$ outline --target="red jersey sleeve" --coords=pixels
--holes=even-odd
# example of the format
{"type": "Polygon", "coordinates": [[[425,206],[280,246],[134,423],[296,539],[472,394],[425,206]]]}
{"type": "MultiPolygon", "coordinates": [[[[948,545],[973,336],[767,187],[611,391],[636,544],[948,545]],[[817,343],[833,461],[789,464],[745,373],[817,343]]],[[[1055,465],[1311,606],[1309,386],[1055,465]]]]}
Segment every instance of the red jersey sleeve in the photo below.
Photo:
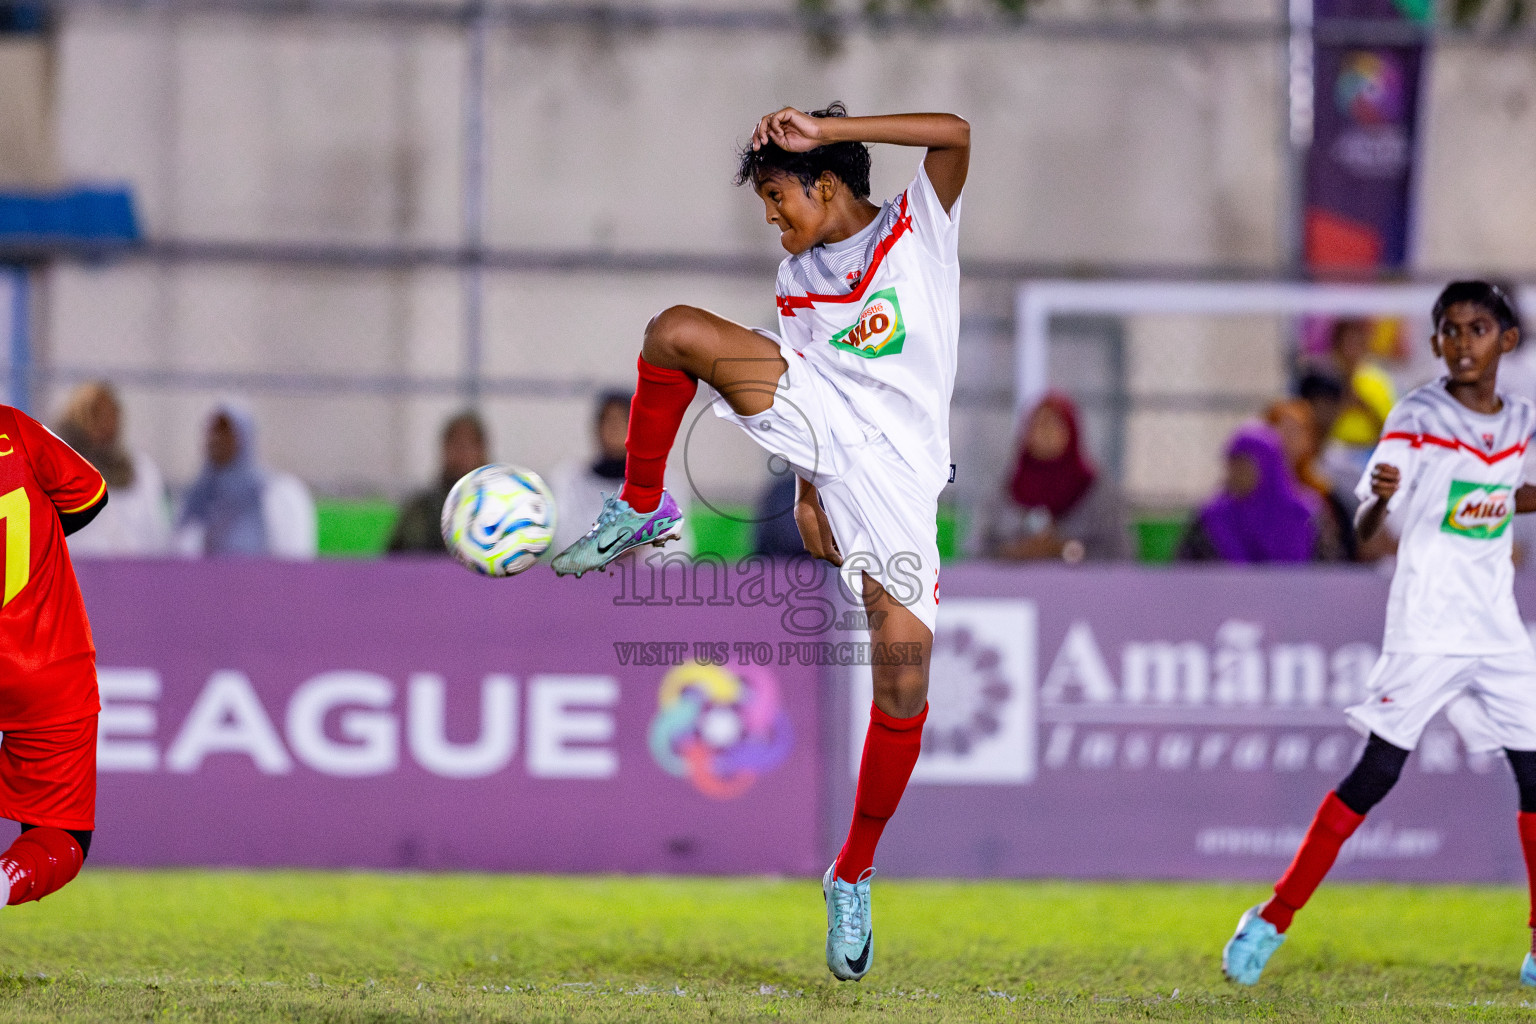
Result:
{"type": "Polygon", "coordinates": [[[79,513],[98,503],[106,493],[106,484],[100,473],[86,460],[44,426],[18,410],[12,410],[20,436],[19,440],[38,484],[61,514],[79,513]]]}

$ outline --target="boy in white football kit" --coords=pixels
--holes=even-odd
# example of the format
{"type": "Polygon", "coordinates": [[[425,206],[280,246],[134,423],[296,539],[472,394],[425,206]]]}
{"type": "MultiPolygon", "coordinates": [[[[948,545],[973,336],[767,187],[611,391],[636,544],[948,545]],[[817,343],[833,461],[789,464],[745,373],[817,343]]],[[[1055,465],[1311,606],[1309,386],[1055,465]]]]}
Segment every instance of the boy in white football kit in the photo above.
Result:
{"type": "Polygon", "coordinates": [[[937,499],[949,476],[948,412],[955,374],[959,318],[958,222],[969,153],[969,125],[954,114],[913,114],[852,118],[836,105],[809,115],[788,107],[761,118],[740,160],[737,183],[753,185],[787,252],[775,284],[780,335],[750,329],[698,308],[675,306],[657,315],[647,327],[629,423],[624,490],[608,499],[591,531],[552,560],[555,572],[580,576],[643,544],[660,544],[681,534],[682,515],[662,483],[666,460],[700,380],[717,391],[716,414],[735,422],[797,475],[796,521],[809,554],[832,562],[869,613],[874,697],[847,841],[822,880],[827,912],[826,962],[839,979],[858,980],[870,969],[873,951],[869,885],[875,848],[906,787],[918,755],[927,706],[928,669],[938,600],[937,499]],[[927,152],[914,180],[899,196],[878,207],[869,201],[869,142],[924,147],[927,152]]]}
{"type": "MultiPolygon", "coordinates": [[[[1519,326],[1512,306],[1500,290],[1484,282],[1455,282],[1442,292],[1434,308],[1433,350],[1444,360],[1449,374],[1414,391],[1393,408],[1359,486],[1358,534],[1366,541],[1385,523],[1399,536],[1398,560],[1389,595],[1382,654],[1367,680],[1365,701],[1346,710],[1352,725],[1369,736],[1365,751],[1352,772],[1326,797],[1272,899],[1245,912],[1223,954],[1223,970],[1234,982],[1255,984],[1292,921],[1331,867],[1342,845],[1395,782],[1428,723],[1443,707],[1470,751],[1505,750],[1520,789],[1518,824],[1532,895],[1531,927],[1536,928],[1536,653],[1514,599],[1511,520],[1516,512],[1536,511],[1536,488],[1524,483],[1525,452],[1536,427],[1536,405],[1496,391],[1499,358],[1518,344],[1519,326]]],[[[1536,986],[1536,960],[1527,952],[1520,975],[1523,984],[1536,986]]]]}

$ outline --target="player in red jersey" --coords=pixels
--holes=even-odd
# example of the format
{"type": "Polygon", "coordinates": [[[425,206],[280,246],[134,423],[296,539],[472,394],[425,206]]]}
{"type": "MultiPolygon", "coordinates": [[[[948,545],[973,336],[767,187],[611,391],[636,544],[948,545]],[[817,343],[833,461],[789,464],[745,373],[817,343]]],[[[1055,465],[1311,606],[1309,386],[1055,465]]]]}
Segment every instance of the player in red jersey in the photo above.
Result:
{"type": "Polygon", "coordinates": [[[22,834],[0,857],[8,905],[39,899],[61,888],[79,874],[94,828],[97,719],[100,710],[93,640],[64,537],[89,523],[107,503],[106,485],[100,473],[65,443],[21,411],[0,404],[0,680],[0,816],[21,822],[22,834]]]}

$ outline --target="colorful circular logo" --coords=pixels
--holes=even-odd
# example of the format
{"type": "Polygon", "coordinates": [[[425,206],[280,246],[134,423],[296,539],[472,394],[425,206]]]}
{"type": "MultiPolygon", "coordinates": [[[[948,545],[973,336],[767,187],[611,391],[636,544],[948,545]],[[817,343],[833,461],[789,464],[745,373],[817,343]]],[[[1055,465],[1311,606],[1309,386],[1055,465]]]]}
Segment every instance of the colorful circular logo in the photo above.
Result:
{"type": "Polygon", "coordinates": [[[1399,123],[1404,116],[1406,96],[1403,73],[1389,56],[1369,51],[1358,51],[1346,55],[1335,88],[1335,100],[1338,110],[1360,125],[1382,125],[1399,123]]]}
{"type": "Polygon", "coordinates": [[[658,693],[658,708],[649,728],[649,746],[654,759],[668,774],[687,779],[704,795],[723,800],[741,796],[762,775],[781,765],[793,747],[793,728],[772,671],[760,666],[720,666],[694,661],[673,668],[663,678],[658,693]]]}

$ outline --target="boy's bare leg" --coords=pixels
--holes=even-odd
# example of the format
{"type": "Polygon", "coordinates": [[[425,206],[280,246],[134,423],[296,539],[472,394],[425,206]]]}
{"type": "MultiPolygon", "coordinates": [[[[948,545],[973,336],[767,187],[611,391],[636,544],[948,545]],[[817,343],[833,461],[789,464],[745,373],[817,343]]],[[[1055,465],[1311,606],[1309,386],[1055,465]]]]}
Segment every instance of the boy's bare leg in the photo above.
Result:
{"type": "Polygon", "coordinates": [[[733,410],[741,415],[757,415],[771,407],[779,380],[788,368],[777,343],[750,329],[708,311],[690,306],[673,306],[656,315],[647,327],[641,358],[654,367],[682,372],[695,380],[702,380],[719,391],[733,410]]]}
{"type": "Polygon", "coordinates": [[[927,707],[928,674],[933,640],[931,631],[910,608],[891,597],[879,583],[862,573],[865,607],[871,624],[873,693],[870,724],[861,761],[853,820],[848,836],[837,862],[837,876],[852,883],[872,865],[875,848],[886,824],[897,808],[917,759],[927,707]]]}
{"type": "Polygon", "coordinates": [[[927,709],[926,699],[933,634],[911,609],[897,601],[866,574],[862,574],[864,602],[871,626],[874,697],[859,772],[853,817],[845,845],[822,881],[828,913],[827,965],[837,977],[853,981],[865,975],[872,964],[873,946],[869,883],[874,853],[884,827],[896,810],[917,761],[927,709]]]}

